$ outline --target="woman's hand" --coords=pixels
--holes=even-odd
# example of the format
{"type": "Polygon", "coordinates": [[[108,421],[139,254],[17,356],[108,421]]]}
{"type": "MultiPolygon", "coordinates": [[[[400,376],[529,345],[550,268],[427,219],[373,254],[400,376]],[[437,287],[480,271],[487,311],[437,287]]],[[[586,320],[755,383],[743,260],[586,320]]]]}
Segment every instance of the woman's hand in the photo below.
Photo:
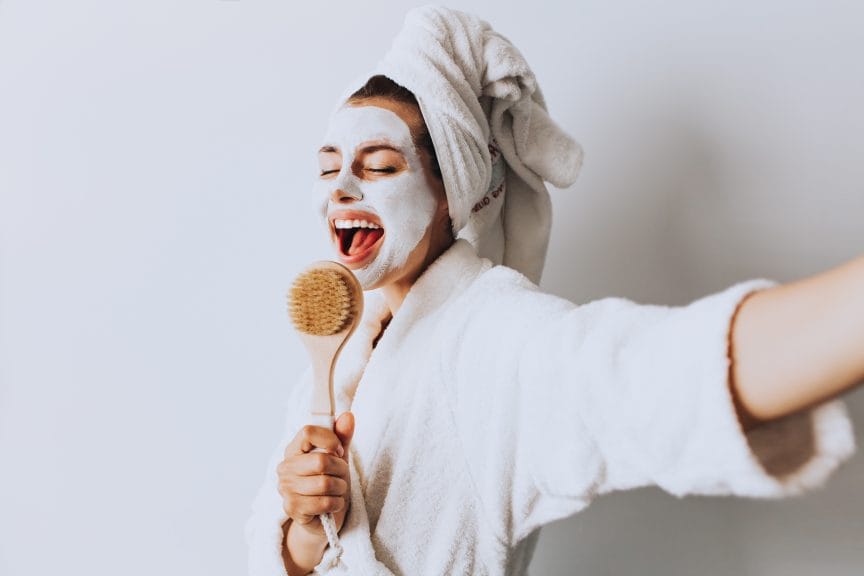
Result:
{"type": "Polygon", "coordinates": [[[337,529],[341,529],[350,504],[350,478],[348,462],[348,450],[354,431],[353,413],[345,412],[337,419],[333,430],[315,426],[304,426],[285,449],[285,458],[277,467],[279,492],[282,496],[284,510],[298,528],[302,528],[307,534],[327,541],[319,516],[328,513],[333,513],[337,529]],[[317,448],[323,449],[327,452],[312,452],[317,448]]]}

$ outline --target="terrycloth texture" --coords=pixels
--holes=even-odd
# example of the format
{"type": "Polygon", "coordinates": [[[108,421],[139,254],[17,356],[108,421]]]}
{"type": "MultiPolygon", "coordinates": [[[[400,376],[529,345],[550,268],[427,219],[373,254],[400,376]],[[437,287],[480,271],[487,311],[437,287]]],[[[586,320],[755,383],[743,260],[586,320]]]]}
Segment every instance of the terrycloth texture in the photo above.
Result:
{"type": "MultiPolygon", "coordinates": [[[[371,345],[387,309],[371,295],[361,328],[347,346],[337,374],[338,411],[353,410],[357,426],[350,452],[353,491],[351,509],[340,536],[345,550],[337,566],[329,551],[316,571],[323,574],[526,574],[541,526],[583,510],[598,494],[654,484],[677,496],[691,494],[783,497],[818,487],[855,450],[852,429],[841,401],[829,402],[803,415],[775,422],[745,437],[739,426],[728,388],[727,340],[732,313],[745,294],[772,284],[764,280],[747,281],[683,307],[644,306],[615,297],[580,306],[542,292],[520,274],[478,258],[469,244],[460,240],[428,269],[411,290],[373,352],[371,345]]],[[[279,551],[284,514],[276,487],[276,466],[286,445],[302,424],[310,386],[302,381],[292,394],[284,437],[277,445],[247,527],[251,576],[285,575],[279,551]]]]}
{"type": "Polygon", "coordinates": [[[545,259],[551,224],[551,204],[544,180],[560,188],[574,184],[582,163],[582,148],[548,116],[543,95],[531,69],[518,50],[486,22],[470,14],[438,6],[426,6],[409,11],[402,29],[375,71],[353,82],[340,100],[339,106],[372,75],[383,74],[415,94],[438,156],[455,233],[475,244],[480,254],[522,272],[535,282],[539,282],[545,259]],[[500,169],[502,178],[494,178],[492,159],[496,152],[498,148],[507,164],[500,169]]]}

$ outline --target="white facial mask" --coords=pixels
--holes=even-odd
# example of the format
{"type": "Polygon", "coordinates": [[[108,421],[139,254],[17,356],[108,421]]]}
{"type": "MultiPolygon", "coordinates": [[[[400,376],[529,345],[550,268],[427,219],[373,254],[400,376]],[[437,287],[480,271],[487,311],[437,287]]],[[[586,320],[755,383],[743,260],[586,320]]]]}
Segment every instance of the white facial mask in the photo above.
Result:
{"type": "Polygon", "coordinates": [[[324,144],[337,148],[342,156],[341,170],[335,178],[317,180],[315,188],[323,204],[322,211],[329,230],[332,211],[343,209],[370,212],[378,217],[384,229],[383,240],[376,257],[362,268],[353,271],[365,290],[372,288],[389,272],[403,267],[431,224],[437,207],[436,195],[427,181],[408,126],[398,115],[387,109],[368,106],[345,106],[333,115],[324,144]],[[407,169],[396,175],[369,180],[351,171],[359,146],[374,143],[386,143],[401,150],[407,162],[407,169]],[[347,201],[334,200],[333,191],[338,190],[355,199],[347,201]]]}

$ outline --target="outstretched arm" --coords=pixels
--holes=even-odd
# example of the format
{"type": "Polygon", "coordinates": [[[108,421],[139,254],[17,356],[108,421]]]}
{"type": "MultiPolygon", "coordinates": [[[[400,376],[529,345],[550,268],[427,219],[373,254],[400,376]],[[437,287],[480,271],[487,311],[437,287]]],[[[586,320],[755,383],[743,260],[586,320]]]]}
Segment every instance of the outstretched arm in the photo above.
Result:
{"type": "Polygon", "coordinates": [[[763,422],[784,416],[812,406],[838,395],[864,381],[864,256],[823,273],[791,283],[755,292],[743,301],[733,323],[730,346],[732,363],[730,377],[733,394],[742,424],[749,430],[763,422]]]}

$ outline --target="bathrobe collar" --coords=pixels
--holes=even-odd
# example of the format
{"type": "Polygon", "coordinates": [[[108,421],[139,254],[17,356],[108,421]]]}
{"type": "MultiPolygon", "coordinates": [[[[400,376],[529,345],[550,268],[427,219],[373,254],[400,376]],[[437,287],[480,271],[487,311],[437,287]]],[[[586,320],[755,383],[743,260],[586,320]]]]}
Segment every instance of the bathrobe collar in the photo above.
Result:
{"type": "Polygon", "coordinates": [[[478,257],[472,244],[460,238],[425,270],[408,292],[400,308],[392,319],[389,308],[378,290],[365,293],[364,313],[360,324],[342,352],[336,368],[337,407],[340,412],[350,409],[361,378],[375,365],[374,358],[380,356],[388,357],[398,353],[401,343],[417,323],[433,315],[440,308],[463,292],[478,275],[492,267],[492,261],[478,257]],[[374,350],[372,346],[382,327],[390,319],[389,324],[374,350]]]}
{"type": "MultiPolygon", "coordinates": [[[[492,266],[491,262],[478,257],[473,246],[465,240],[460,239],[431,264],[412,286],[377,346],[376,353],[385,354],[399,346],[399,342],[416,323],[432,315],[444,304],[462,293],[480,273],[492,266]]],[[[385,315],[389,313],[385,305],[385,315]]],[[[384,320],[388,316],[384,316],[379,322],[384,320]]]]}
{"type": "MultiPolygon", "coordinates": [[[[351,450],[361,471],[368,472],[375,462],[378,446],[374,439],[380,438],[389,422],[394,399],[403,386],[412,386],[412,360],[402,353],[403,344],[412,338],[433,338],[433,333],[424,329],[424,324],[434,327],[439,312],[454,302],[479,275],[493,266],[491,261],[478,257],[472,245],[464,240],[457,240],[450,248],[431,264],[413,285],[374,349],[371,344],[380,332],[382,324],[390,317],[390,312],[382,296],[375,291],[367,293],[362,322],[343,350],[336,367],[337,415],[350,409],[359,420],[351,450]]],[[[365,473],[361,475],[361,483],[365,490],[365,473]]]]}

